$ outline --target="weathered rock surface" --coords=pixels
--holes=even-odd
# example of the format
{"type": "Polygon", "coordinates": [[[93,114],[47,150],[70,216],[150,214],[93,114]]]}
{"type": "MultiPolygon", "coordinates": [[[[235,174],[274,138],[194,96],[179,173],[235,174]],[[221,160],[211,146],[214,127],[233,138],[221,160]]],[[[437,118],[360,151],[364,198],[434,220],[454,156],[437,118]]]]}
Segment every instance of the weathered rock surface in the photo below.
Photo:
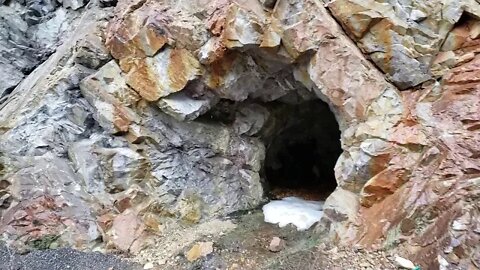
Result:
{"type": "MultiPolygon", "coordinates": [[[[261,175],[265,154],[266,134],[276,134],[269,125],[275,112],[267,104],[271,101],[302,105],[307,100],[320,99],[328,103],[339,124],[343,151],[335,168],[338,187],[326,202],[323,229],[342,243],[401,249],[417,264],[434,267],[446,263],[466,269],[474,263],[479,245],[480,108],[479,77],[479,4],[475,1],[376,1],[336,0],[321,2],[316,0],[238,1],[138,1],[122,0],[113,10],[95,5],[84,11],[78,25],[50,57],[0,102],[1,200],[3,208],[0,230],[6,240],[16,239],[18,247],[49,240],[53,234],[57,244],[91,248],[100,235],[107,247],[135,253],[147,244],[152,234],[165,235],[171,222],[200,223],[214,217],[257,206],[264,198],[261,175]]],[[[0,42],[0,69],[11,75],[0,86],[0,94],[18,84],[25,75],[20,68],[37,66],[27,48],[4,44],[0,42]],[[18,60],[14,65],[1,60],[11,48],[18,60]]],[[[9,7],[7,23],[11,39],[27,42],[25,33],[30,27],[9,7]]]]}
{"type": "Polygon", "coordinates": [[[384,72],[388,74],[393,83],[401,89],[406,89],[420,84],[432,78],[430,66],[442,46],[446,48],[453,46],[455,37],[449,33],[456,23],[461,21],[462,15],[479,17],[480,13],[480,3],[471,0],[455,1],[382,1],[332,0],[327,2],[328,8],[341,23],[345,30],[357,43],[364,53],[368,54],[374,63],[384,72]]]}
{"type": "Polygon", "coordinates": [[[146,101],[155,101],[172,93],[178,92],[187,86],[188,82],[193,80],[201,74],[201,69],[200,64],[190,52],[184,49],[169,49],[167,48],[153,57],[146,58],[137,62],[129,71],[126,78],[129,85],[138,92],[146,101]]]}
{"type": "Polygon", "coordinates": [[[139,95],[128,86],[125,79],[122,76],[122,72],[115,62],[111,61],[105,65],[96,73],[84,79],[79,86],[83,95],[88,101],[93,108],[94,112],[93,116],[102,128],[106,131],[113,134],[120,132],[127,132],[131,123],[138,121],[138,117],[132,109],[140,99],[139,95]]]}
{"type": "Polygon", "coordinates": [[[67,32],[69,28],[74,26],[80,14],[75,12],[68,12],[63,8],[59,7],[55,1],[10,1],[2,5],[0,11],[0,73],[4,75],[0,82],[0,103],[2,103],[2,97],[8,95],[14,87],[49,55],[54,51],[61,41],[61,37],[67,32]]]}
{"type": "Polygon", "coordinates": [[[66,246],[73,246],[79,248],[92,248],[95,240],[100,236],[92,211],[93,205],[89,204],[90,195],[83,190],[67,160],[55,157],[50,154],[46,154],[42,156],[15,160],[23,168],[9,177],[10,186],[8,192],[12,199],[10,207],[2,213],[2,219],[0,225],[3,235],[6,239],[15,239],[14,245],[20,248],[24,248],[23,243],[31,247],[41,249],[58,247],[59,245],[66,246]]]}

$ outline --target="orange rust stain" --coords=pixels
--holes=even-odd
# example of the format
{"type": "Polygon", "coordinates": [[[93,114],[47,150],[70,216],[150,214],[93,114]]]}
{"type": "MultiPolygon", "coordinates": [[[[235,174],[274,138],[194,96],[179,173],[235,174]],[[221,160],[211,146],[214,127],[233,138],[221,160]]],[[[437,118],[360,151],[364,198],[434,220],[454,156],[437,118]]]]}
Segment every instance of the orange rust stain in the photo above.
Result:
{"type": "Polygon", "coordinates": [[[135,58],[130,57],[126,57],[121,59],[120,58],[119,63],[120,69],[124,72],[128,72],[134,67],[135,67],[137,59],[135,58]]]}
{"type": "Polygon", "coordinates": [[[116,106],[114,106],[114,122],[113,122],[116,129],[120,132],[124,132],[128,131],[131,121],[128,116],[126,112],[123,108],[116,106]]]}
{"type": "Polygon", "coordinates": [[[355,104],[355,114],[358,120],[363,120],[365,119],[365,115],[366,109],[365,104],[369,104],[367,103],[362,101],[361,98],[359,98],[355,101],[357,101],[355,104]]]}
{"type": "Polygon", "coordinates": [[[154,101],[158,100],[160,96],[158,90],[157,84],[153,74],[151,74],[150,70],[147,64],[145,59],[139,59],[135,65],[127,76],[127,80],[128,84],[142,96],[145,100],[150,101],[154,101]]]}
{"type": "Polygon", "coordinates": [[[207,64],[209,65],[217,61],[221,61],[222,58],[226,55],[227,51],[227,49],[224,43],[220,40],[219,40],[215,42],[214,47],[212,50],[213,52],[213,54],[208,57],[205,64],[207,64]]]}
{"type": "Polygon", "coordinates": [[[209,15],[209,18],[206,24],[211,33],[215,36],[220,36],[223,32],[225,25],[226,15],[228,11],[228,10],[232,4],[230,1],[222,0],[224,1],[218,1],[216,4],[216,9],[212,11],[209,15]]]}
{"type": "Polygon", "coordinates": [[[189,52],[184,49],[172,49],[170,55],[170,60],[168,66],[168,74],[171,84],[170,86],[175,89],[183,89],[187,83],[188,79],[188,73],[192,67],[186,63],[188,56],[189,52]]]}
{"type": "Polygon", "coordinates": [[[402,196],[401,191],[389,196],[382,201],[369,208],[362,207],[359,212],[359,224],[368,224],[368,226],[362,226],[358,232],[356,237],[359,244],[366,246],[371,246],[379,242],[385,235],[387,230],[393,227],[406,217],[406,213],[403,207],[405,200],[402,196]],[[381,220],[387,220],[392,221],[389,223],[385,223],[381,220]]]}
{"type": "Polygon", "coordinates": [[[109,50],[114,58],[121,59],[127,57],[145,57],[143,50],[140,50],[140,41],[137,34],[133,35],[135,24],[136,22],[130,17],[128,17],[122,21],[116,22],[109,25],[109,34],[106,41],[106,46],[109,50]]]}
{"type": "Polygon", "coordinates": [[[114,215],[110,213],[107,213],[97,217],[97,223],[103,231],[106,231],[111,228],[112,223],[115,216],[114,215]]]}
{"type": "Polygon", "coordinates": [[[392,73],[392,67],[393,49],[392,45],[393,42],[391,32],[393,27],[393,23],[388,19],[384,19],[374,26],[371,30],[371,32],[375,32],[378,38],[377,41],[383,45],[385,49],[383,59],[383,63],[378,66],[383,66],[384,72],[388,73],[392,73]]]}
{"type": "Polygon", "coordinates": [[[335,16],[339,18],[341,22],[343,27],[346,28],[347,32],[352,34],[357,40],[361,38],[369,28],[371,24],[372,18],[367,15],[364,15],[361,13],[367,10],[365,8],[357,4],[355,4],[349,1],[334,1],[328,5],[328,6],[335,16]]]}
{"type": "Polygon", "coordinates": [[[235,52],[227,51],[224,56],[224,57],[212,63],[209,67],[210,71],[209,86],[213,88],[217,88],[221,86],[224,82],[224,76],[231,70],[238,55],[235,52]]]}
{"type": "Polygon", "coordinates": [[[406,173],[405,169],[399,168],[401,169],[386,169],[375,176],[367,182],[363,189],[364,196],[360,199],[361,204],[366,207],[370,207],[374,204],[385,199],[389,195],[393,194],[396,190],[406,182],[406,173]]]}
{"type": "Polygon", "coordinates": [[[220,36],[223,31],[225,24],[225,18],[222,18],[214,21],[209,25],[209,29],[214,36],[220,36]]]}
{"type": "Polygon", "coordinates": [[[147,49],[151,51],[149,55],[153,55],[154,54],[166,44],[168,40],[165,36],[161,35],[155,28],[151,28],[155,26],[149,26],[146,30],[145,34],[147,39],[148,44],[146,44],[150,47],[147,49]]]}
{"type": "Polygon", "coordinates": [[[461,87],[471,83],[478,83],[480,80],[480,56],[476,56],[475,59],[468,63],[453,69],[446,75],[444,77],[444,82],[446,85],[455,84],[462,84],[457,87],[461,87]]]}
{"type": "Polygon", "coordinates": [[[386,169],[389,165],[389,163],[392,158],[391,153],[386,153],[388,154],[377,155],[379,156],[372,157],[371,161],[369,164],[369,172],[371,176],[374,176],[386,169]]]}
{"type": "MultiPolygon", "coordinates": [[[[168,39],[155,29],[156,25],[148,25],[138,29],[138,21],[140,15],[135,16],[132,14],[121,21],[114,21],[108,25],[108,33],[106,41],[106,46],[109,50],[114,58],[121,59],[129,57],[132,58],[142,58],[148,55],[152,55],[160,49],[167,43],[168,39]]],[[[143,18],[147,19],[148,17],[143,18]]]]}
{"type": "Polygon", "coordinates": [[[126,49],[124,48],[125,46],[119,39],[118,37],[114,35],[114,36],[108,38],[105,45],[115,59],[120,59],[124,57],[125,57],[126,53],[125,54],[126,49]]]}
{"type": "Polygon", "coordinates": [[[408,127],[412,127],[418,125],[418,120],[415,114],[415,112],[416,106],[422,96],[422,91],[405,91],[401,93],[404,109],[402,117],[402,122],[404,126],[408,127]]]}

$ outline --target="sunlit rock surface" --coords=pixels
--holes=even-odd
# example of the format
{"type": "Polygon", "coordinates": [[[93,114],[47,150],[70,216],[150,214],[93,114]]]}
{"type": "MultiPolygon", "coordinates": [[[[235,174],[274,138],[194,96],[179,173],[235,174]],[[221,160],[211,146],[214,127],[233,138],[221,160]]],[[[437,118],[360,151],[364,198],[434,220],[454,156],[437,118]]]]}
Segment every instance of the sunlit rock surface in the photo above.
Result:
{"type": "Polygon", "coordinates": [[[1,211],[0,230],[4,239],[22,248],[32,248],[40,241],[89,249],[99,247],[138,253],[154,236],[168,235],[168,224],[173,222],[200,223],[215,217],[258,206],[264,199],[261,175],[266,150],[261,130],[267,128],[272,115],[268,102],[300,103],[307,100],[320,99],[328,103],[339,124],[343,151],[335,167],[338,188],[325,202],[322,228],[340,243],[402,249],[423,266],[438,265],[438,256],[465,269],[479,260],[480,204],[480,107],[479,4],[475,1],[424,1],[288,0],[144,1],[122,0],[113,8],[111,3],[92,3],[82,9],[83,1],[63,1],[63,7],[45,8],[54,20],[37,22],[32,26],[17,15],[19,6],[11,4],[0,9],[1,23],[19,46],[14,47],[0,38],[0,70],[7,74],[0,84],[0,193],[1,211]],[[26,36],[32,27],[45,34],[40,42],[49,42],[52,54],[47,58],[32,57],[26,36]]]}

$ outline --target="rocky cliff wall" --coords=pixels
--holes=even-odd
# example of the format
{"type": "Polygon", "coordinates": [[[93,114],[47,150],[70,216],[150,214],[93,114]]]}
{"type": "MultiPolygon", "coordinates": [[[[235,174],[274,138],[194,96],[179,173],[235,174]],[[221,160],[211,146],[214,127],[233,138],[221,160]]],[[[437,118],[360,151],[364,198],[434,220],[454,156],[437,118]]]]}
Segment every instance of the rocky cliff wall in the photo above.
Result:
{"type": "Polygon", "coordinates": [[[480,127],[479,63],[478,48],[480,3],[473,1],[425,1],[417,0],[363,1],[349,0],[259,1],[255,0],[179,1],[122,0],[112,9],[113,3],[89,3],[54,53],[10,92],[0,105],[2,217],[0,226],[5,239],[12,240],[19,246],[29,246],[54,235],[54,243],[89,248],[105,243],[107,247],[133,252],[140,250],[150,234],[168,234],[167,224],[178,222],[195,223],[258,205],[264,199],[260,174],[265,154],[264,144],[257,136],[269,116],[265,103],[273,101],[293,102],[318,98],[328,103],[339,124],[343,151],[334,170],[339,187],[327,200],[322,228],[341,243],[402,249],[426,265],[437,265],[445,260],[463,267],[479,263],[480,127]]]}

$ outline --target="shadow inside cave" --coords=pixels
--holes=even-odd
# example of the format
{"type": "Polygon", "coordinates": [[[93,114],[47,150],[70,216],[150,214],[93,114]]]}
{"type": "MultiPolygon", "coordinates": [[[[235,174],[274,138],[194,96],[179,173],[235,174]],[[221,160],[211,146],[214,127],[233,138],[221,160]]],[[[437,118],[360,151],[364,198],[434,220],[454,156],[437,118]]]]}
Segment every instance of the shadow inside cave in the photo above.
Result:
{"type": "Polygon", "coordinates": [[[342,152],[340,140],[340,133],[339,126],[332,111],[326,103],[320,100],[314,100],[295,105],[283,105],[289,108],[276,114],[276,122],[275,132],[265,137],[266,151],[266,156],[263,173],[267,192],[271,198],[281,198],[289,196],[295,196],[310,200],[325,200],[335,189],[337,185],[334,172],[334,168],[338,158],[342,152]]]}

